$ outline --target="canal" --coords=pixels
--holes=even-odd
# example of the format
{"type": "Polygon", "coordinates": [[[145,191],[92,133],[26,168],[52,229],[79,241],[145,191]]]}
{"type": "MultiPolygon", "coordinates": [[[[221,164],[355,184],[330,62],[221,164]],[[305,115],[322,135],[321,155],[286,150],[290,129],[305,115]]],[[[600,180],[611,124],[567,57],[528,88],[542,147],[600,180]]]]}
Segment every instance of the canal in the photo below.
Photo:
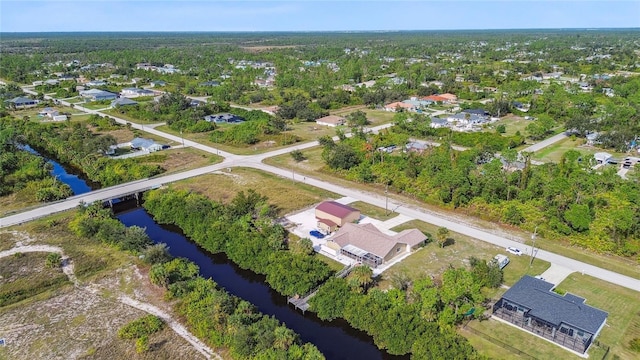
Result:
{"type": "Polygon", "coordinates": [[[255,305],[262,313],[273,316],[300,335],[302,341],[313,343],[329,360],[365,359],[369,360],[382,359],[408,359],[408,356],[394,356],[378,349],[373,343],[372,338],[365,333],[351,328],[344,320],[340,319],[329,322],[320,320],[311,312],[303,314],[287,304],[286,298],[273,290],[265,283],[265,278],[250,271],[241,269],[223,254],[211,254],[183,235],[180,229],[176,227],[157,224],[143,208],[132,208],[117,213],[118,219],[127,226],[135,225],[146,228],[147,233],[156,244],[162,242],[168,245],[171,256],[188,258],[200,267],[201,276],[212,279],[220,286],[230,293],[255,305]]]}
{"type": "Polygon", "coordinates": [[[72,190],[74,195],[77,195],[89,192],[100,188],[100,184],[91,181],[82,175],[73,174],[76,173],[80,174],[80,171],[64,166],[53,160],[49,156],[45,156],[28,145],[22,145],[21,148],[31,153],[42,157],[53,166],[50,174],[55,177],[60,181],[68,185],[72,190]]]}
{"type": "MultiPolygon", "coordinates": [[[[174,226],[158,225],[142,207],[136,207],[135,201],[124,201],[118,203],[115,208],[118,219],[127,226],[135,225],[145,228],[148,235],[156,243],[166,243],[172,256],[186,258],[199,266],[201,276],[212,279],[229,293],[255,305],[261,313],[275,317],[301,336],[302,341],[312,343],[330,360],[340,360],[361,359],[374,360],[378,359],[391,360],[409,359],[409,356],[394,356],[378,349],[373,343],[373,339],[364,332],[351,328],[346,321],[339,319],[329,322],[319,320],[311,311],[303,314],[287,304],[286,298],[273,290],[266,284],[264,276],[240,268],[223,254],[211,254],[183,235],[180,229],[174,226]]],[[[26,145],[24,149],[44,158],[53,165],[52,175],[70,186],[75,196],[100,188],[99,184],[94,183],[80,175],[73,174],[78,170],[61,165],[26,145]]]]}

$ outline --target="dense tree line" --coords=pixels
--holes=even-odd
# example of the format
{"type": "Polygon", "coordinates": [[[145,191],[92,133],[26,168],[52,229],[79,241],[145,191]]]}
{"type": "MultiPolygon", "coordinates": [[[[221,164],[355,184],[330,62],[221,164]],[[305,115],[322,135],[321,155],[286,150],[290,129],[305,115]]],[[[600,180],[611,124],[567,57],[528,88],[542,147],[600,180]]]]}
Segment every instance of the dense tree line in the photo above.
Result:
{"type": "Polygon", "coordinates": [[[333,278],[322,285],[315,296],[310,300],[311,310],[315,311],[320,319],[327,320],[338,318],[344,318],[354,327],[370,334],[378,347],[386,349],[390,354],[404,354],[411,353],[413,359],[472,359],[480,357],[466,340],[455,332],[453,326],[469,316],[482,316],[484,297],[480,291],[483,286],[498,287],[502,281],[502,272],[497,265],[474,259],[471,270],[460,268],[448,268],[439,279],[423,278],[412,284],[401,284],[399,288],[383,291],[376,288],[369,290],[351,274],[346,279],[333,278]],[[428,344],[422,340],[429,338],[428,344]]]}
{"type": "Polygon", "coordinates": [[[109,186],[152,176],[163,172],[162,168],[156,165],[149,165],[141,164],[134,158],[113,160],[103,155],[110,146],[116,143],[112,135],[97,135],[90,131],[84,123],[72,122],[49,124],[26,121],[19,121],[4,117],[0,121],[0,128],[13,127],[24,142],[37,149],[53,155],[54,158],[62,163],[71,165],[85,173],[88,178],[105,186],[109,186]]]}
{"type": "Polygon", "coordinates": [[[158,222],[174,224],[180,227],[184,233],[209,252],[215,253],[224,252],[228,257],[242,268],[251,270],[259,274],[266,275],[266,280],[273,289],[286,296],[300,295],[305,294],[327,278],[331,273],[327,265],[314,256],[313,249],[288,242],[286,230],[280,225],[275,223],[273,208],[267,203],[267,199],[251,190],[246,193],[241,192],[227,205],[211,201],[202,195],[185,191],[158,190],[146,193],[144,206],[158,222]]]}
{"type": "Polygon", "coordinates": [[[23,190],[30,194],[33,194],[35,200],[40,201],[51,201],[65,198],[73,194],[71,188],[67,185],[55,179],[50,173],[52,166],[43,158],[22,149],[16,129],[7,122],[0,120],[0,196],[16,193],[23,190]]]}

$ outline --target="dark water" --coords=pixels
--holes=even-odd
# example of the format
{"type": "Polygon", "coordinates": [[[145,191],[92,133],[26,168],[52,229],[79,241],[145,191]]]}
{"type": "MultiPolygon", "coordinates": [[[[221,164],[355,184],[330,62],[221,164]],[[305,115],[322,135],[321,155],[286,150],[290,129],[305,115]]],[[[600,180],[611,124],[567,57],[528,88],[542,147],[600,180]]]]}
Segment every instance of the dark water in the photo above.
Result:
{"type": "Polygon", "coordinates": [[[408,356],[400,357],[390,355],[376,348],[371,337],[350,327],[344,320],[328,322],[322,321],[309,312],[304,315],[287,304],[286,298],[272,290],[264,281],[264,277],[238,267],[223,254],[211,254],[184,236],[179,228],[157,224],[142,207],[117,213],[118,219],[127,226],[135,225],[146,228],[147,233],[155,243],[164,242],[169,246],[170,253],[174,256],[187,258],[199,266],[201,275],[206,278],[210,278],[230,293],[255,305],[262,313],[273,316],[300,335],[302,341],[312,343],[329,359],[364,359],[368,360],[383,359],[408,359],[408,356]]]}
{"type": "Polygon", "coordinates": [[[72,172],[76,172],[79,173],[79,171],[68,168],[53,160],[49,157],[43,155],[29,146],[24,144],[21,148],[34,154],[42,157],[53,166],[51,173],[54,176],[60,181],[68,185],[72,190],[74,195],[77,195],[89,192],[100,188],[99,184],[92,182],[89,180],[84,178],[80,175],[73,174],[72,172]]]}

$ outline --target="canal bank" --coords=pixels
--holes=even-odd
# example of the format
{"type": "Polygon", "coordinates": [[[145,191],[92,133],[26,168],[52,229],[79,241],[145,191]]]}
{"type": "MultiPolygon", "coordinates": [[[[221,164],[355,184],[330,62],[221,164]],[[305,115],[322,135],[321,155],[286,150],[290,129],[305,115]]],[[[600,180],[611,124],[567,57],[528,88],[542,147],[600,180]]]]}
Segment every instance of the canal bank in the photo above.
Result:
{"type": "Polygon", "coordinates": [[[265,278],[250,271],[241,269],[223,254],[210,254],[183,235],[178,227],[157,224],[145,210],[129,203],[128,208],[126,204],[120,204],[115,208],[118,219],[127,226],[135,225],[146,228],[146,232],[155,243],[162,242],[168,244],[170,253],[174,256],[187,258],[199,266],[201,276],[212,279],[231,294],[239,297],[255,305],[259,311],[267,315],[273,316],[300,335],[302,341],[312,343],[329,359],[408,359],[410,356],[392,356],[378,349],[373,343],[372,338],[363,332],[353,329],[342,319],[327,322],[320,320],[312,313],[308,312],[304,315],[287,304],[286,298],[273,290],[265,283],[265,278]]]}

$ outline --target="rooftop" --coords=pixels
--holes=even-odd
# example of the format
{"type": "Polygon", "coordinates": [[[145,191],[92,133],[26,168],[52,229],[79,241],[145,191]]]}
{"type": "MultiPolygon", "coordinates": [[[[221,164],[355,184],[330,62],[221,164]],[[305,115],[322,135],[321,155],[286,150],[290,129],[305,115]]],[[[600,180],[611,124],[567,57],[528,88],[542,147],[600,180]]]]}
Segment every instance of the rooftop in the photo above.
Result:
{"type": "Polygon", "coordinates": [[[608,315],[605,311],[586,305],[584,298],[568,293],[563,296],[552,291],[555,285],[539,279],[526,275],[502,295],[502,298],[523,306],[530,309],[529,314],[533,316],[558,326],[562,323],[569,324],[594,334],[596,334],[608,315]]]}
{"type": "Polygon", "coordinates": [[[315,209],[335,216],[341,218],[345,217],[354,212],[360,211],[347,205],[341,204],[337,202],[333,201],[325,201],[318,205],[315,209]]]}

